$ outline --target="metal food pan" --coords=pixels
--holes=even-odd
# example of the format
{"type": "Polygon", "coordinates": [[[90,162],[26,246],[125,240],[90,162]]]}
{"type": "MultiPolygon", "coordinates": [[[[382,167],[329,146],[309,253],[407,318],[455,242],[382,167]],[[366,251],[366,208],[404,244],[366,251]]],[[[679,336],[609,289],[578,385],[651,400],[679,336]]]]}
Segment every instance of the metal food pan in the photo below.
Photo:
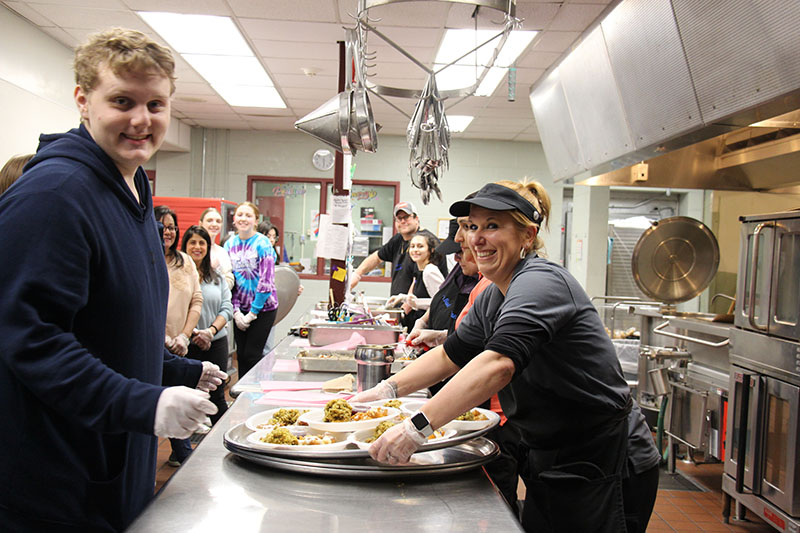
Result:
{"type": "MultiPolygon", "coordinates": [[[[331,372],[342,373],[357,373],[357,363],[351,354],[350,359],[338,358],[300,357],[296,358],[298,359],[301,371],[331,372]]],[[[395,361],[392,365],[391,372],[396,373],[403,369],[406,364],[410,362],[410,360],[395,361]]]]}
{"type": "Polygon", "coordinates": [[[364,338],[366,344],[396,344],[403,329],[402,327],[396,326],[364,325],[332,324],[318,324],[308,326],[309,331],[308,338],[311,346],[323,346],[348,340],[355,331],[364,338]]]}

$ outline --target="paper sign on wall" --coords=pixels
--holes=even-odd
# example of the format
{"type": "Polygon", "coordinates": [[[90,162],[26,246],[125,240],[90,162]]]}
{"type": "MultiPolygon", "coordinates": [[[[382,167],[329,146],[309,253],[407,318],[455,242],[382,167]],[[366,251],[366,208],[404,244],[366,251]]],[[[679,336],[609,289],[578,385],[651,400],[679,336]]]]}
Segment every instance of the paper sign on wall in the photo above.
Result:
{"type": "Polygon", "coordinates": [[[347,254],[350,232],[349,226],[333,224],[331,215],[325,214],[320,214],[319,233],[316,251],[318,257],[341,260],[344,260],[347,254]]]}
{"type": "Polygon", "coordinates": [[[346,224],[350,223],[351,219],[351,210],[350,195],[338,196],[334,195],[332,198],[332,208],[331,217],[333,223],[346,224]]]}
{"type": "Polygon", "coordinates": [[[334,269],[331,277],[335,280],[340,282],[344,282],[346,276],[347,270],[344,268],[333,266],[334,269]]]}

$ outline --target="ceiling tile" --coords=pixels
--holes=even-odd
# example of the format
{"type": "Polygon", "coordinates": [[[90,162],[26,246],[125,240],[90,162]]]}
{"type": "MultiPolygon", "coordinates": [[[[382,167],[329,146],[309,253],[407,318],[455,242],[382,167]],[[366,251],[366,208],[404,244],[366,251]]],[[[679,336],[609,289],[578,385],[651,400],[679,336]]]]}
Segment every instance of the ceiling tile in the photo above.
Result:
{"type": "MultiPolygon", "coordinates": [[[[430,28],[410,27],[386,27],[380,26],[377,29],[396,44],[403,48],[407,46],[419,46],[420,43],[425,43],[437,50],[445,31],[443,30],[430,28]]],[[[367,43],[378,43],[382,41],[382,38],[371,32],[367,39],[367,43]]]]}
{"type": "Polygon", "coordinates": [[[417,65],[409,61],[402,63],[393,63],[377,61],[375,67],[369,68],[367,72],[371,80],[375,83],[381,84],[381,79],[396,79],[425,80],[428,74],[417,65]]]}
{"type": "Polygon", "coordinates": [[[304,100],[317,101],[319,106],[333,96],[337,92],[335,86],[333,89],[327,88],[293,87],[285,91],[285,96],[290,99],[294,98],[304,100]]]}
{"type": "Polygon", "coordinates": [[[309,77],[302,74],[289,74],[275,73],[272,77],[274,82],[282,89],[285,89],[287,93],[290,92],[290,88],[298,87],[301,88],[309,88],[330,89],[332,95],[337,92],[338,80],[338,76],[326,76],[318,75],[309,77]]]}
{"type": "Polygon", "coordinates": [[[248,125],[254,129],[281,130],[293,129],[294,125],[295,119],[291,117],[257,117],[245,116],[243,117],[248,125]]]}
{"type": "Polygon", "coordinates": [[[232,111],[231,107],[219,97],[215,97],[210,97],[204,102],[187,102],[173,99],[172,106],[184,113],[192,115],[193,113],[204,114],[231,113],[232,111]]]}
{"type": "Polygon", "coordinates": [[[74,48],[83,41],[75,38],[68,32],[59,27],[41,27],[40,29],[61,43],[70,48],[74,48]]]}
{"type": "Polygon", "coordinates": [[[605,8],[604,4],[582,4],[566,4],[562,5],[548,29],[555,31],[575,31],[582,32],[591,24],[595,21],[600,14],[605,8]]]}
{"type": "Polygon", "coordinates": [[[251,39],[258,39],[287,41],[332,43],[344,39],[345,35],[341,25],[336,23],[323,23],[313,22],[307,23],[288,21],[267,20],[250,18],[240,18],[239,22],[251,39]]]}
{"type": "Polygon", "coordinates": [[[294,112],[287,108],[282,109],[278,108],[241,107],[233,107],[234,111],[241,117],[254,118],[279,118],[294,117],[294,112]]]}
{"type": "Polygon", "coordinates": [[[581,32],[565,31],[554,31],[550,30],[542,33],[533,44],[532,50],[538,52],[553,52],[564,53],[580,36],[581,32]]]}
{"type": "Polygon", "coordinates": [[[540,142],[541,139],[537,131],[530,133],[524,132],[519,134],[515,136],[512,140],[516,141],[529,142],[540,142]]]}
{"type": "MultiPolygon", "coordinates": [[[[446,19],[451,6],[450,2],[402,2],[394,4],[378,6],[369,10],[370,19],[381,19],[372,25],[379,29],[391,26],[399,26],[415,28],[425,27],[434,28],[442,28],[446,19]]],[[[347,1],[341,1],[339,11],[342,22],[346,24],[352,24],[350,15],[356,15],[357,2],[347,1]]]]}
{"type": "Polygon", "coordinates": [[[214,129],[223,129],[246,130],[253,129],[247,121],[241,120],[222,120],[200,119],[195,121],[199,127],[214,129]]]}
{"type": "Polygon", "coordinates": [[[28,5],[28,3],[18,2],[5,2],[5,5],[35,25],[40,26],[54,26],[54,23],[45,16],[28,5]]]}
{"type": "MultiPolygon", "coordinates": [[[[368,39],[368,51],[376,53],[375,60],[378,64],[387,63],[406,63],[415,64],[410,59],[378,37],[374,35],[368,39]]],[[[424,46],[402,46],[403,50],[409,54],[418,61],[427,66],[430,67],[434,61],[437,50],[434,46],[425,47],[424,46]]]]}
{"type": "Polygon", "coordinates": [[[200,96],[209,95],[216,95],[216,93],[206,82],[195,82],[185,81],[180,78],[176,81],[176,90],[178,94],[185,95],[196,95],[200,96]]]}
{"type": "Polygon", "coordinates": [[[46,4],[53,5],[58,4],[59,6],[72,7],[105,8],[115,9],[116,8],[126,8],[125,4],[120,0],[28,0],[24,3],[31,4],[46,4]]]}
{"type": "Polygon", "coordinates": [[[542,69],[546,69],[553,65],[553,62],[560,58],[561,54],[556,52],[539,52],[532,49],[522,56],[517,62],[518,67],[542,69]]]}
{"type": "Polygon", "coordinates": [[[338,62],[339,51],[337,43],[333,41],[323,43],[288,41],[282,41],[259,39],[254,39],[253,44],[258,54],[263,57],[268,58],[298,58],[313,59],[334,60],[338,62]]]}
{"type": "Polygon", "coordinates": [[[265,58],[264,62],[270,73],[277,74],[296,74],[305,75],[303,68],[314,70],[317,75],[338,77],[339,65],[337,60],[311,59],[293,59],[265,58]]]}
{"type": "Polygon", "coordinates": [[[319,21],[323,22],[335,20],[336,14],[335,2],[330,0],[227,0],[236,17],[243,17],[293,21],[319,21]]]}
{"type": "Polygon", "coordinates": [[[523,68],[519,67],[516,70],[516,74],[517,90],[519,90],[522,85],[527,84],[531,84],[538,80],[545,71],[544,69],[523,68]]]}
{"type": "Polygon", "coordinates": [[[231,16],[232,13],[224,0],[122,0],[122,2],[134,11],[156,11],[176,13],[209,15],[224,16],[231,16]]]}
{"type": "Polygon", "coordinates": [[[71,6],[59,4],[31,4],[32,8],[59,26],[66,28],[87,29],[98,31],[113,26],[118,26],[145,31],[149,30],[148,26],[136,15],[132,11],[71,6]]]}
{"type": "Polygon", "coordinates": [[[560,3],[531,3],[517,4],[517,18],[523,19],[522,29],[527,30],[535,30],[540,31],[548,27],[556,16],[560,3]]]}

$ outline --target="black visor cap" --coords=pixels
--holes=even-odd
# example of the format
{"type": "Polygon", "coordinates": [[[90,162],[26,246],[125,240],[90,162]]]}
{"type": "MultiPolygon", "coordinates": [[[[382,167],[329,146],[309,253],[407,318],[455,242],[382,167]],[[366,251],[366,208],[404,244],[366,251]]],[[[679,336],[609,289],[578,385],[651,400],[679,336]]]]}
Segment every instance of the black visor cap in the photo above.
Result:
{"type": "Polygon", "coordinates": [[[483,187],[470,199],[458,201],[451,205],[449,210],[450,214],[457,217],[469,215],[470,206],[474,205],[488,209],[498,211],[517,210],[534,223],[540,223],[542,218],[540,213],[530,202],[513,190],[507,187],[493,183],[489,183],[483,187]]]}

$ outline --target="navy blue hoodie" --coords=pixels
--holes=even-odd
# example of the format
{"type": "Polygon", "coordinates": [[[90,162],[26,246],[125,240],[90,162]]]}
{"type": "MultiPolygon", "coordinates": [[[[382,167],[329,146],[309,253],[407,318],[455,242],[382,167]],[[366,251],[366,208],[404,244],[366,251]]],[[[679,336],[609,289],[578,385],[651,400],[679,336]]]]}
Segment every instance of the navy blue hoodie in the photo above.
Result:
{"type": "Polygon", "coordinates": [[[142,203],[136,201],[116,166],[82,126],[63,134],[41,136],[39,149],[23,175],[0,199],[0,249],[5,256],[0,263],[0,457],[0,522],[11,529],[62,531],[122,531],[148,503],[154,488],[157,439],[153,435],[156,404],[164,384],[197,384],[201,364],[165,354],[164,341],[169,281],[152,211],[152,201],[145,172],[139,168],[134,180],[142,203]]]}

